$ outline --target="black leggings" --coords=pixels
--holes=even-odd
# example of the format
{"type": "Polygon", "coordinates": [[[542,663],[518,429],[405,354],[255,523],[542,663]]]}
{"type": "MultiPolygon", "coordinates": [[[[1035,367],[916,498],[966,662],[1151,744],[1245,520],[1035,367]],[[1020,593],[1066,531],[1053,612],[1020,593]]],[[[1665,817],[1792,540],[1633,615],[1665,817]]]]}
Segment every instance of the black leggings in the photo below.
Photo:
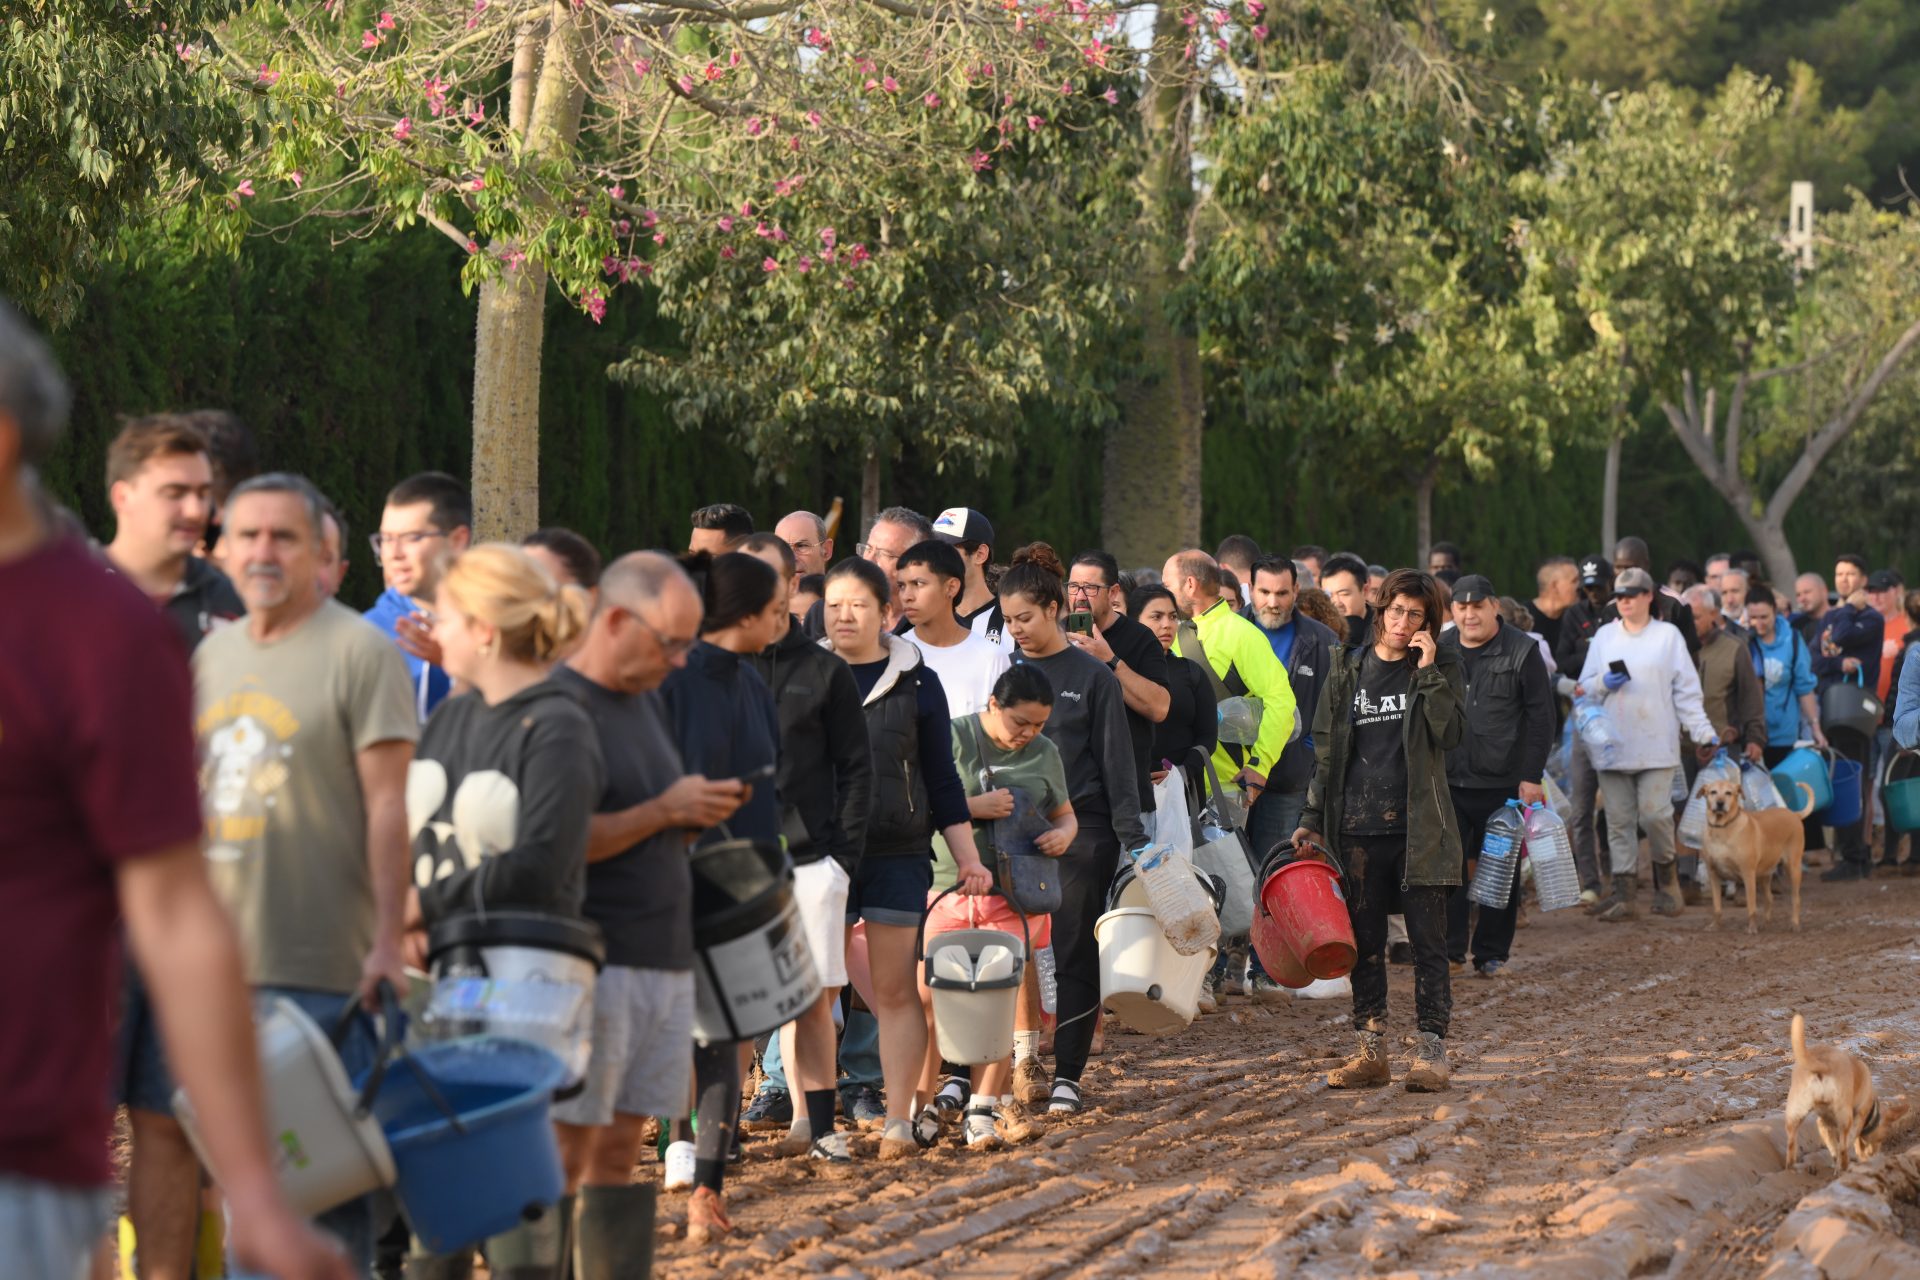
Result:
{"type": "Polygon", "coordinates": [[[1359,956],[1353,974],[1353,1024],[1356,1030],[1383,1030],[1389,1005],[1386,953],[1389,916],[1397,910],[1405,915],[1408,938],[1414,953],[1416,1022],[1419,1030],[1445,1037],[1449,1028],[1451,1001],[1447,946],[1447,905],[1452,888],[1445,886],[1401,886],[1405,874],[1406,836],[1342,835],[1339,843],[1351,890],[1348,907],[1359,956]]]}
{"type": "Polygon", "coordinates": [[[699,1120],[696,1134],[689,1120],[674,1121],[673,1141],[694,1141],[696,1149],[696,1184],[720,1191],[724,1180],[724,1170],[737,1127],[741,1097],[741,1080],[737,1042],[723,1042],[706,1045],[694,1044],[694,1072],[697,1091],[696,1110],[699,1120]]]}
{"type": "Polygon", "coordinates": [[[1082,1076],[1091,1049],[1100,1002],[1100,963],[1094,925],[1106,909],[1106,898],[1117,868],[1120,852],[1118,838],[1108,826],[1083,820],[1076,838],[1060,861],[1062,905],[1052,916],[1052,940],[1057,976],[1057,1026],[1055,1040],[1055,1077],[1077,1083],[1082,1076]]]}

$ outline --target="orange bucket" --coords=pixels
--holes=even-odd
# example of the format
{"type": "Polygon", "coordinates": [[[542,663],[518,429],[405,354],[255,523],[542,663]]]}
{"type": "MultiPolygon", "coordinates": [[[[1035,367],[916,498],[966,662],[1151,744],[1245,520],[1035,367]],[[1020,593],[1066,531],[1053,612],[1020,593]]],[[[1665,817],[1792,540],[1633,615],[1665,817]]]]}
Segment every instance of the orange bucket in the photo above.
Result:
{"type": "Polygon", "coordinates": [[[1265,879],[1260,892],[1262,911],[1271,917],[1277,933],[1303,969],[1315,979],[1335,979],[1351,973],[1357,958],[1357,949],[1338,870],[1326,863],[1308,859],[1299,859],[1283,864],[1265,879]]]}

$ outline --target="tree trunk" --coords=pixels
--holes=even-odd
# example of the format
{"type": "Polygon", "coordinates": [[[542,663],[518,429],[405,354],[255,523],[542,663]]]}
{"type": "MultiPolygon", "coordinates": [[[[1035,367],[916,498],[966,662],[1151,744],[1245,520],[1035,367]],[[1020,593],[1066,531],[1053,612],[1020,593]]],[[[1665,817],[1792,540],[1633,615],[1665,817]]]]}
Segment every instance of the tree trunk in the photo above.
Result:
{"type": "Polygon", "coordinates": [[[1623,451],[1624,436],[1616,432],[1609,440],[1605,458],[1603,486],[1603,504],[1600,555],[1610,556],[1619,539],[1618,519],[1620,463],[1623,451]]]}
{"type": "Polygon", "coordinates": [[[881,509],[881,459],[877,448],[870,448],[866,455],[863,465],[859,516],[858,521],[859,539],[864,540],[881,509]]]}
{"type": "Polygon", "coordinates": [[[1436,461],[1429,464],[1416,480],[1416,527],[1417,545],[1415,565],[1424,571],[1428,564],[1433,540],[1433,502],[1437,481],[1438,465],[1436,461]]]}
{"type": "Polygon", "coordinates": [[[1192,197],[1189,75],[1181,54],[1186,39],[1179,13],[1163,5],[1157,17],[1148,88],[1142,100],[1143,136],[1148,153],[1138,184],[1145,260],[1136,282],[1141,350],[1136,376],[1123,383],[1118,393],[1122,421],[1109,432],[1104,451],[1102,545],[1126,567],[1160,564],[1170,552],[1198,545],[1200,535],[1202,439],[1205,408],[1196,334],[1173,322],[1170,307],[1178,276],[1187,209],[1192,197]]]}
{"type": "MultiPolygon", "coordinates": [[[[481,540],[516,540],[539,527],[540,394],[546,272],[531,260],[496,281],[482,283],[478,308],[474,389],[472,486],[476,537],[481,540]]],[[[586,45],[585,32],[569,0],[558,0],[549,8],[544,42],[535,69],[527,40],[515,52],[513,114],[525,107],[524,160],[529,164],[543,151],[571,148],[578,139],[584,98],[581,62],[586,45]],[[522,95],[527,76],[532,76],[531,102],[522,95]]]]}

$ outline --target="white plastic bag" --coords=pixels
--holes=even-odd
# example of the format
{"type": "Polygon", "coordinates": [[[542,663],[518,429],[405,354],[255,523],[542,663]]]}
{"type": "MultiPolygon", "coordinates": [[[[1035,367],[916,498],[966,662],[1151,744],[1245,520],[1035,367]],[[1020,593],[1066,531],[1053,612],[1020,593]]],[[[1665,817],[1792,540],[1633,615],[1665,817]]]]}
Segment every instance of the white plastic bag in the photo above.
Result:
{"type": "Polygon", "coordinates": [[[1158,783],[1154,784],[1155,805],[1153,838],[1155,843],[1169,846],[1178,857],[1191,863],[1193,853],[1192,826],[1184,779],[1178,769],[1173,769],[1158,783]]]}

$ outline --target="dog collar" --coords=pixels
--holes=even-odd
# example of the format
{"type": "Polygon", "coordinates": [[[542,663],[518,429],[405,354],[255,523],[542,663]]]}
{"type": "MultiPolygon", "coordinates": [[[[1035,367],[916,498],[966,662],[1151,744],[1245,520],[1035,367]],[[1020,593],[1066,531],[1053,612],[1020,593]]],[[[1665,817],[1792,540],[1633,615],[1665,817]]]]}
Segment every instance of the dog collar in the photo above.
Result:
{"type": "Polygon", "coordinates": [[[1741,811],[1736,810],[1734,816],[1730,817],[1724,822],[1714,822],[1709,814],[1708,826],[1715,829],[1723,828],[1731,825],[1741,811]]]}
{"type": "Polygon", "coordinates": [[[1877,1128],[1881,1120],[1879,1102],[1876,1098],[1864,1123],[1860,1132],[1862,1137],[1873,1133],[1877,1128]]]}

